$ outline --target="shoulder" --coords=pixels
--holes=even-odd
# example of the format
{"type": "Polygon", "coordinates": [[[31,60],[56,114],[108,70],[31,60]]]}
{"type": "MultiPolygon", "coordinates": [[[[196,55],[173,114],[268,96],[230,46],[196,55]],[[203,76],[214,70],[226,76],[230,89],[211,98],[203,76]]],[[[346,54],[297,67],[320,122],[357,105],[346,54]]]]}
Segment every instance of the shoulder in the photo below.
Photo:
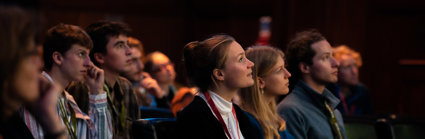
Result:
{"type": "Polygon", "coordinates": [[[179,115],[181,114],[184,115],[193,114],[191,113],[196,114],[198,112],[203,112],[207,110],[209,110],[209,108],[206,103],[201,97],[197,96],[195,96],[192,102],[181,111],[179,115]]]}
{"type": "Polygon", "coordinates": [[[117,80],[117,81],[120,85],[122,87],[130,87],[131,89],[132,85],[131,82],[127,79],[123,77],[119,76],[117,80]]]}

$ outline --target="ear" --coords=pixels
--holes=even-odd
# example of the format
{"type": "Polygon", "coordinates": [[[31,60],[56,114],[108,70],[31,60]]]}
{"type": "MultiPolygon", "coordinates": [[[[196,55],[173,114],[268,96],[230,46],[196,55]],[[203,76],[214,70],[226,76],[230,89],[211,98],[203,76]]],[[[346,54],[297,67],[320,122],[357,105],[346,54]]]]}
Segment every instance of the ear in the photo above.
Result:
{"type": "Polygon", "coordinates": [[[55,63],[57,65],[61,65],[63,61],[63,58],[62,54],[56,51],[55,52],[54,51],[52,55],[53,63],[55,63]]]}
{"type": "Polygon", "coordinates": [[[311,66],[310,66],[307,64],[303,62],[300,62],[299,64],[299,68],[302,74],[310,74],[311,66]]]}
{"type": "Polygon", "coordinates": [[[259,77],[257,79],[257,83],[259,87],[260,88],[264,88],[266,84],[263,78],[259,77]]]}
{"type": "Polygon", "coordinates": [[[94,59],[97,63],[102,64],[104,64],[104,55],[100,53],[94,53],[94,59]]]}
{"type": "Polygon", "coordinates": [[[224,80],[224,72],[223,74],[222,70],[218,69],[214,69],[213,71],[213,75],[217,80],[222,81],[224,80]]]}

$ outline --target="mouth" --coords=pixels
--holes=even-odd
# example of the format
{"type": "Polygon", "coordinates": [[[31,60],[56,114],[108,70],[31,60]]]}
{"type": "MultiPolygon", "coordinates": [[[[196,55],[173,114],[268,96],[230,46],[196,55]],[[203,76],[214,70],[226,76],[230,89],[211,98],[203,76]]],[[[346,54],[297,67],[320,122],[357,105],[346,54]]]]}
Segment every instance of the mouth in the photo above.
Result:
{"type": "Polygon", "coordinates": [[[131,64],[133,62],[131,61],[133,60],[130,59],[126,60],[127,65],[128,64],[131,64]]]}

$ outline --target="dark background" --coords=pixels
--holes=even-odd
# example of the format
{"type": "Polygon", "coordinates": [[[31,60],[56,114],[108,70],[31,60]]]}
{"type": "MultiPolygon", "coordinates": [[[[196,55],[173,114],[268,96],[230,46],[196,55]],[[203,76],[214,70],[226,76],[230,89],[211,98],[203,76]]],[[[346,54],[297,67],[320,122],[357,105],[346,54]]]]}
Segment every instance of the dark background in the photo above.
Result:
{"type": "Polygon", "coordinates": [[[66,1],[50,0],[36,0],[34,1],[14,1],[24,6],[36,8],[45,16],[47,29],[59,23],[75,24],[84,28],[92,22],[103,19],[120,20],[128,23],[133,30],[135,36],[143,42],[146,54],[157,50],[166,53],[176,65],[179,81],[185,82],[181,59],[183,45],[191,41],[199,40],[215,33],[226,33],[235,37],[242,46],[247,47],[254,44],[258,36],[259,20],[261,16],[267,15],[273,17],[271,44],[284,50],[288,41],[296,32],[311,28],[315,28],[325,35],[332,45],[346,44],[358,51],[362,54],[364,64],[360,71],[360,80],[367,85],[372,93],[375,111],[379,114],[386,114],[393,113],[411,116],[425,116],[425,1],[421,0],[288,0],[216,0],[212,1],[190,0],[71,0],[66,1]]]}

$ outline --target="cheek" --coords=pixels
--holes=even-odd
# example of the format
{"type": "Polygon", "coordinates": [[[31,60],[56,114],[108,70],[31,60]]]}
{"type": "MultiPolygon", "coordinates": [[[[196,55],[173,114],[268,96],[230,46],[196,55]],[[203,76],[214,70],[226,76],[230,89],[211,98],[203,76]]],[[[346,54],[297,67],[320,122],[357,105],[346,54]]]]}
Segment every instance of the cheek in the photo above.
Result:
{"type": "Polygon", "coordinates": [[[21,66],[17,72],[17,76],[15,78],[14,86],[17,92],[16,92],[18,96],[19,97],[23,99],[23,101],[30,102],[38,98],[39,94],[38,89],[39,91],[39,84],[38,80],[39,74],[37,68],[35,68],[29,63],[26,65],[21,66]]]}

